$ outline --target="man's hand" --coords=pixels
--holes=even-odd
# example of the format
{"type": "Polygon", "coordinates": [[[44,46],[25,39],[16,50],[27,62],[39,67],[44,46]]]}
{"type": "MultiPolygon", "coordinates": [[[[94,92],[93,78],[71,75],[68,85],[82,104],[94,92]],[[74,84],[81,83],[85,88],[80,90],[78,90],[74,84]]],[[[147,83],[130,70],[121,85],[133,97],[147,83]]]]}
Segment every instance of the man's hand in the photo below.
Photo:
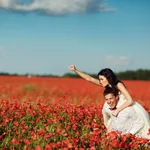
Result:
{"type": "Polygon", "coordinates": [[[68,67],[71,71],[76,71],[76,69],[75,65],[72,65],[68,67]]]}

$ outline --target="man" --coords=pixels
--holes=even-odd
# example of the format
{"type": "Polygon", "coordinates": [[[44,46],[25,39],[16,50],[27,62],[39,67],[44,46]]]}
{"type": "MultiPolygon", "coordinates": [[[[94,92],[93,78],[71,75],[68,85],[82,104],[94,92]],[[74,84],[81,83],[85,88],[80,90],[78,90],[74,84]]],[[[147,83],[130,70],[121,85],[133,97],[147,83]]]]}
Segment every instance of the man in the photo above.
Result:
{"type": "MultiPolygon", "coordinates": [[[[130,133],[139,137],[147,138],[150,139],[150,135],[148,135],[149,123],[149,117],[148,120],[145,120],[144,115],[139,115],[137,110],[136,112],[133,105],[126,108],[121,111],[120,112],[117,116],[118,117],[113,116],[112,113],[115,109],[124,103],[124,101],[120,100],[120,98],[116,89],[113,89],[109,87],[107,87],[104,91],[105,104],[104,105],[102,111],[104,119],[104,123],[107,129],[107,132],[116,131],[122,132],[122,134],[125,134],[130,133]]],[[[145,112],[142,114],[148,114],[144,108],[139,104],[133,104],[136,105],[140,105],[138,109],[138,110],[143,109],[141,110],[145,112]]]]}

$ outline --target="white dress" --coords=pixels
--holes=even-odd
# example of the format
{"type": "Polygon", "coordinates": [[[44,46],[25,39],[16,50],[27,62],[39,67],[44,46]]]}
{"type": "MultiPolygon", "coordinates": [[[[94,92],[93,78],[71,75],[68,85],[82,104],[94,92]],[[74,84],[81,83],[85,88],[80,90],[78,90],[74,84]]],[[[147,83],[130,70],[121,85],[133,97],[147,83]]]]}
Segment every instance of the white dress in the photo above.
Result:
{"type": "MultiPolygon", "coordinates": [[[[142,129],[136,134],[136,136],[150,139],[150,135],[148,135],[148,131],[150,127],[150,117],[148,113],[144,108],[143,106],[136,102],[135,101],[133,105],[132,105],[134,109],[138,116],[142,116],[142,117],[144,120],[144,125],[142,129]]],[[[111,121],[111,116],[103,109],[102,111],[104,119],[104,124],[106,127],[107,129],[111,121]]],[[[117,105],[117,107],[118,107],[125,103],[126,101],[126,99],[124,95],[123,94],[119,94],[119,101],[117,105]]],[[[105,108],[107,110],[109,109],[109,105],[105,102],[103,108],[105,108]]]]}

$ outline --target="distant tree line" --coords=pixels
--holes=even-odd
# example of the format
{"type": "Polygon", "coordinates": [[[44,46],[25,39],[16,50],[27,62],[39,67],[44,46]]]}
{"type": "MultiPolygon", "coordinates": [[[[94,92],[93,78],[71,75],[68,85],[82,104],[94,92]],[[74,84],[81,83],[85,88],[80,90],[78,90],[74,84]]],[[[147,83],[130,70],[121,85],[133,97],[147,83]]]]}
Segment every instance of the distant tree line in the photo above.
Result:
{"type": "MultiPolygon", "coordinates": [[[[150,70],[146,69],[140,69],[136,70],[129,70],[122,72],[117,72],[115,73],[118,79],[123,80],[150,80],[150,70]]],[[[1,72],[0,71],[0,76],[25,76],[30,77],[34,76],[41,77],[59,77],[74,78],[81,78],[78,74],[72,73],[65,73],[65,74],[61,76],[49,74],[29,74],[29,73],[21,75],[16,73],[14,74],[7,73],[1,72]]],[[[93,77],[97,78],[97,74],[91,74],[87,73],[93,77]]]]}
{"type": "Polygon", "coordinates": [[[47,74],[34,74],[28,73],[24,74],[10,73],[4,72],[0,72],[0,76],[21,76],[30,77],[34,76],[39,77],[61,77],[57,75],[47,74]]]}
{"type": "Polygon", "coordinates": [[[124,72],[120,72],[116,74],[119,79],[130,80],[150,80],[150,70],[139,69],[135,71],[129,70],[124,72]]]}

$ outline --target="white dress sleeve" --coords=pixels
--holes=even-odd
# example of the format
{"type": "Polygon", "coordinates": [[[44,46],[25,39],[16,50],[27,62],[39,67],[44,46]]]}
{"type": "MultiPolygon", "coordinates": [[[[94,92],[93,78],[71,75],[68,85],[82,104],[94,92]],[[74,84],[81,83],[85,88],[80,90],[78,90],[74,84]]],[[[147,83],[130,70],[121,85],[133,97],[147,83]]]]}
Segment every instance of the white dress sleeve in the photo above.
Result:
{"type": "MultiPolygon", "coordinates": [[[[150,127],[150,117],[148,113],[144,108],[144,107],[137,102],[133,102],[135,103],[132,105],[137,115],[142,117],[144,120],[144,125],[142,129],[140,130],[139,135],[139,136],[144,137],[150,139],[150,135],[148,135],[148,131],[150,127]]],[[[119,99],[119,101],[123,101],[126,100],[124,95],[122,94],[120,94],[119,99]]]]}
{"type": "Polygon", "coordinates": [[[148,131],[150,128],[150,117],[148,113],[144,108],[143,106],[136,102],[133,104],[133,107],[136,112],[138,116],[142,116],[142,117],[144,121],[144,127],[140,130],[139,135],[139,136],[144,137],[150,139],[150,135],[148,135],[148,131]]]}
{"type": "Polygon", "coordinates": [[[129,114],[132,120],[133,120],[133,124],[130,130],[130,133],[133,134],[137,134],[144,126],[144,121],[143,116],[138,116],[135,111],[136,110],[132,109],[129,114]]]}

